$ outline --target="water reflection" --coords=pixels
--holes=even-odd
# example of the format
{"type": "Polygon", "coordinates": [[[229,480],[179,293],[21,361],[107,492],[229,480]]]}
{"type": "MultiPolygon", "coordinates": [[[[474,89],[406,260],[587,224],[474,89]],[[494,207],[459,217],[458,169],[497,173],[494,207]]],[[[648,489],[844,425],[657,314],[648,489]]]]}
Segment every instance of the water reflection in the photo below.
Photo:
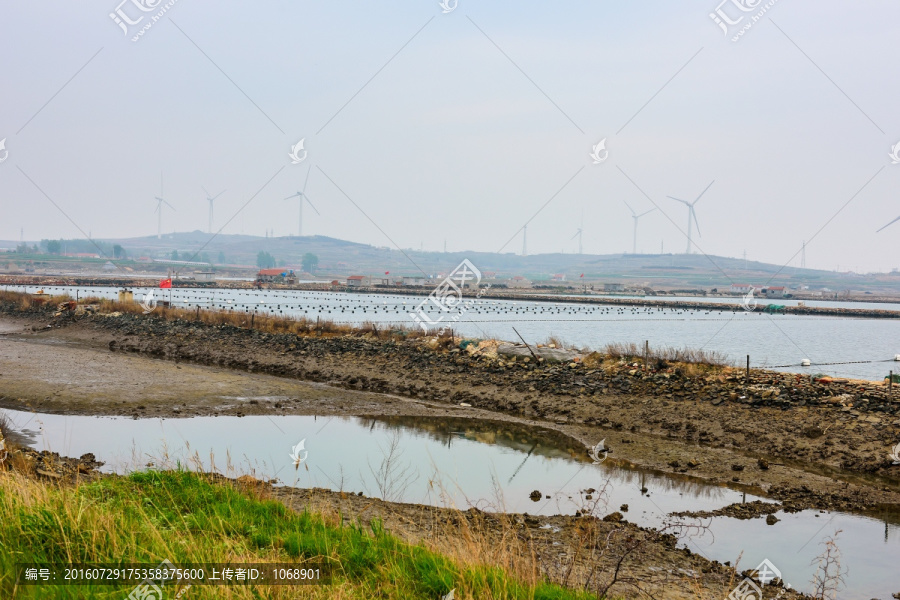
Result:
{"type": "MultiPolygon", "coordinates": [[[[231,476],[252,470],[257,477],[277,477],[290,485],[382,494],[397,500],[466,509],[471,506],[537,515],[572,514],[598,502],[599,515],[629,507],[624,518],[643,526],[660,526],[671,512],[715,510],[726,505],[758,499],[756,495],[668,474],[654,473],[615,464],[610,459],[597,466],[587,459],[586,450],[572,440],[553,431],[455,418],[319,418],[303,416],[215,417],[146,420],[38,414],[6,411],[15,428],[29,430],[35,446],[75,457],[90,451],[107,464],[106,471],[128,472],[152,463],[161,466],[196,461],[204,469],[215,470],[217,461],[225,465],[221,471],[231,476]],[[288,453],[302,438],[310,455],[302,468],[295,471],[288,453]],[[397,440],[394,477],[384,477],[385,454],[397,440]],[[228,467],[234,456],[240,461],[241,468],[228,467]],[[159,459],[165,453],[168,464],[159,459]]],[[[791,514],[776,513],[780,521],[771,527],[762,519],[741,520],[718,517],[710,520],[710,535],[686,540],[692,550],[724,563],[742,557],[743,569],[770,558],[795,587],[805,588],[814,568],[809,564],[820,553],[819,541],[841,529],[840,546],[845,564],[852,568],[847,580],[849,597],[888,597],[895,591],[900,553],[900,527],[887,520],[835,512],[803,511],[791,514]]]]}
{"type": "MultiPolygon", "coordinates": [[[[510,483],[531,457],[542,457],[591,464],[586,448],[570,437],[555,430],[526,426],[505,422],[449,417],[390,416],[357,418],[360,424],[369,428],[377,426],[386,430],[401,430],[411,436],[422,436],[451,448],[454,440],[468,440],[482,444],[499,446],[525,455],[519,465],[506,482],[510,483]]],[[[601,465],[606,475],[612,479],[617,486],[628,486],[640,493],[653,492],[674,493],[710,500],[723,500],[728,487],[713,485],[691,476],[643,469],[610,458],[601,465]]]]}

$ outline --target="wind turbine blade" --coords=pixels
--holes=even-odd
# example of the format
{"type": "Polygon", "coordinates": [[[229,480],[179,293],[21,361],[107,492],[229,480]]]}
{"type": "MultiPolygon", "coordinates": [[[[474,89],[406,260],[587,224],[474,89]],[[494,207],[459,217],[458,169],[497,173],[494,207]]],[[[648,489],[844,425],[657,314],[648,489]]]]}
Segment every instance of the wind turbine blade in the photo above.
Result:
{"type": "Polygon", "coordinates": [[[877,233],[888,227],[894,223],[900,221],[900,217],[897,217],[897,218],[893,220],[875,232],[877,233]]]}
{"type": "Polygon", "coordinates": [[[623,202],[629,209],[632,212],[633,216],[636,216],[636,212],[634,210],[627,202],[623,200],[623,202]]]}
{"type": "Polygon", "coordinates": [[[174,210],[176,210],[174,206],[173,206],[169,203],[167,201],[163,200],[162,202],[166,204],[168,206],[174,210]]]}
{"type": "Polygon", "coordinates": [[[637,219],[638,218],[642,217],[656,210],[656,208],[653,208],[639,215],[636,215],[637,219]]]}
{"type": "Polygon", "coordinates": [[[210,195],[209,193],[204,186],[201,185],[201,188],[205,193],[207,197],[208,199],[210,195]]]}
{"type": "Polygon", "coordinates": [[[224,190],[217,195],[212,198],[213,201],[223,194],[226,190],[224,190]]]}
{"type": "Polygon", "coordinates": [[[313,209],[316,213],[317,215],[321,216],[321,215],[314,205],[311,202],[308,197],[304,194],[303,193],[303,197],[306,201],[313,209]]]}
{"type": "Polygon", "coordinates": [[[288,200],[293,198],[301,194],[299,192],[285,198],[284,199],[284,200],[288,200]]]}
{"type": "Polygon", "coordinates": [[[666,196],[669,198],[675,200],[684,204],[687,206],[691,206],[691,203],[688,202],[684,200],[670,196],[666,196]]]}
{"type": "Polygon", "coordinates": [[[304,196],[309,177],[311,170],[311,163],[308,168],[307,175],[304,182],[303,190],[304,196]]]}
{"type": "Polygon", "coordinates": [[[696,226],[698,235],[702,236],[701,232],[700,231],[699,223],[696,216],[696,213],[692,205],[690,212],[696,226]]]}
{"type": "Polygon", "coordinates": [[[715,180],[713,180],[703,191],[692,204],[696,204],[700,199],[713,184],[714,184],[715,180]]]}
{"type": "Polygon", "coordinates": [[[574,234],[570,240],[572,240],[579,236],[580,231],[578,232],[576,232],[575,235],[574,234]]]}

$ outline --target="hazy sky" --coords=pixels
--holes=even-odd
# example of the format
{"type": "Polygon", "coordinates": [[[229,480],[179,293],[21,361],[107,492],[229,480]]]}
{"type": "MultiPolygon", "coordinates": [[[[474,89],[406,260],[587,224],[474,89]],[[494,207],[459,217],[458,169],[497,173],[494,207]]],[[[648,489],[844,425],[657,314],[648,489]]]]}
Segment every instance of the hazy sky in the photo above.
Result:
{"type": "Polygon", "coordinates": [[[95,238],[156,234],[156,201],[163,171],[166,199],[178,210],[164,212],[163,231],[207,229],[207,204],[201,185],[217,194],[215,228],[230,233],[289,235],[297,232],[297,202],[282,199],[301,188],[310,167],[307,194],[322,215],[305,210],[304,232],[374,244],[431,249],[521,252],[521,234],[509,241],[528,220],[528,253],[577,251],[576,231],[584,214],[584,252],[609,253],[632,250],[632,221],[625,200],[639,213],[659,206],[640,223],[638,251],[685,252],[688,209],[665,196],[694,199],[712,180],[716,182],[697,205],[702,252],[786,263],[807,239],[807,267],[881,271],[900,266],[900,222],[876,235],[875,230],[900,215],[900,168],[888,155],[900,139],[897,27],[900,3],[888,1],[779,0],[735,43],[731,37],[767,5],[756,0],[727,0],[719,9],[729,20],[745,17],[726,34],[709,18],[720,0],[655,1],[481,2],[462,0],[446,14],[436,0],[363,2],[285,1],[256,2],[177,0],[136,43],[130,38],[166,5],[155,0],[7,2],[0,4],[1,94],[0,133],[9,155],[0,165],[0,239],[74,237],[89,230],[95,238]],[[108,16],[117,9],[131,20],[144,16],[127,34],[108,16]],[[604,137],[609,158],[595,165],[589,152],[604,137]],[[307,157],[292,165],[289,151],[302,138],[307,157]]]}

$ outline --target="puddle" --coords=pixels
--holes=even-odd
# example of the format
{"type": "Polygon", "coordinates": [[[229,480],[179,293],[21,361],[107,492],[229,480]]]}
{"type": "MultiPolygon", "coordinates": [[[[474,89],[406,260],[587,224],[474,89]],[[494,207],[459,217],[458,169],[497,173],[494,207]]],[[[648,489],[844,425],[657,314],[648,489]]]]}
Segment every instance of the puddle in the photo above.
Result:
{"type": "MultiPolygon", "coordinates": [[[[76,457],[91,451],[106,464],[103,470],[121,473],[154,465],[196,463],[232,476],[250,472],[260,478],[275,478],[287,485],[329,488],[405,502],[528,513],[533,515],[570,514],[598,505],[596,514],[608,514],[627,504],[626,519],[644,526],[660,526],[671,512],[710,510],[760,497],[684,478],[617,467],[609,461],[593,465],[584,449],[560,434],[490,422],[440,418],[359,418],[296,416],[200,417],[180,419],[142,419],[49,415],[6,411],[13,424],[32,446],[76,457]],[[308,456],[296,471],[290,457],[291,448],[303,439],[308,456]],[[530,498],[535,489],[541,493],[537,502],[530,498]],[[586,489],[597,490],[587,499],[586,489]]],[[[707,534],[684,543],[706,557],[733,564],[741,554],[741,569],[753,568],[766,557],[782,571],[785,582],[809,592],[814,558],[822,552],[821,540],[841,529],[838,541],[847,573],[845,598],[888,598],[900,589],[900,519],[897,514],[877,518],[833,512],[805,511],[794,514],[776,513],[780,521],[769,527],[763,518],[744,521],[722,517],[712,519],[707,534]]]]}

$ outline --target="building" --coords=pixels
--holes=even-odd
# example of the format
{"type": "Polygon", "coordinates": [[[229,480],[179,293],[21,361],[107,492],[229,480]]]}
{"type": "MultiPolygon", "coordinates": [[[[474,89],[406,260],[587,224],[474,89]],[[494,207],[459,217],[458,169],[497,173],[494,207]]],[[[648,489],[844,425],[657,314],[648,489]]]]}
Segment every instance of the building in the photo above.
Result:
{"type": "Polygon", "coordinates": [[[730,288],[730,292],[737,293],[745,294],[751,291],[754,287],[750,284],[737,284],[733,283],[730,288]]]}
{"type": "Polygon", "coordinates": [[[507,281],[507,287],[510,288],[528,289],[532,288],[532,282],[524,277],[522,276],[515,276],[507,281]]]}
{"type": "Polygon", "coordinates": [[[347,278],[347,286],[354,287],[367,287],[370,283],[368,277],[361,275],[352,275],[347,278]]]}
{"type": "Polygon", "coordinates": [[[423,286],[427,285],[427,278],[423,276],[404,276],[402,279],[402,285],[407,286],[423,286]]]}
{"type": "Polygon", "coordinates": [[[625,285],[622,283],[603,283],[603,290],[609,292],[621,292],[625,290],[625,285]]]}
{"type": "Polygon", "coordinates": [[[258,272],[257,281],[260,282],[283,283],[291,284],[296,283],[296,277],[293,270],[287,270],[279,268],[273,269],[262,269],[258,272]]]}
{"type": "Polygon", "coordinates": [[[566,278],[565,274],[553,274],[551,278],[553,282],[565,282],[566,278]]]}
{"type": "Polygon", "coordinates": [[[195,280],[200,281],[215,281],[215,271],[195,271],[195,280]]]}
{"type": "Polygon", "coordinates": [[[785,298],[785,287],[767,287],[765,290],[765,298],[785,298]]]}

